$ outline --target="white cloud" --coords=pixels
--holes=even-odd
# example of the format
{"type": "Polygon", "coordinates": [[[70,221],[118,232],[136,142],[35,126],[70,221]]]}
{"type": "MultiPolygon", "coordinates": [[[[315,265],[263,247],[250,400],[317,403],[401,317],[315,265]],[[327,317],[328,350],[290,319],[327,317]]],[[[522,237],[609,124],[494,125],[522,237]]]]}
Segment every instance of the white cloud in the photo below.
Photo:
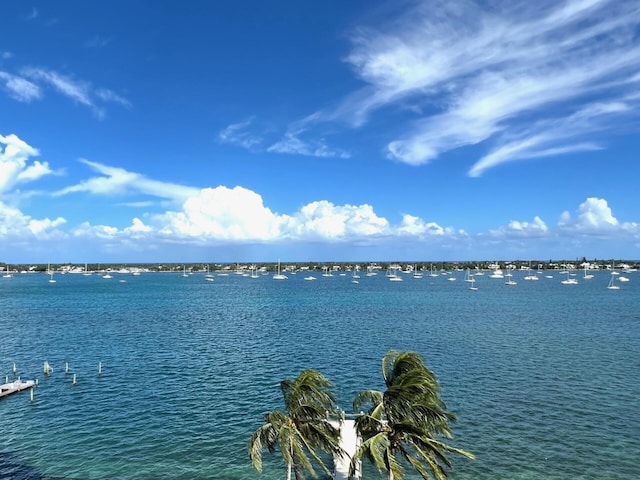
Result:
{"type": "Polygon", "coordinates": [[[4,90],[15,100],[28,103],[33,100],[39,100],[42,96],[41,91],[37,85],[24,78],[10,74],[6,72],[0,71],[0,81],[4,82],[4,90]]]}
{"type": "MultiPolygon", "coordinates": [[[[312,202],[293,214],[277,214],[264,205],[260,195],[242,187],[231,188],[220,186],[215,188],[207,188],[186,200],[179,211],[169,211],[163,214],[149,216],[145,223],[136,218],[130,228],[120,231],[110,231],[106,233],[128,236],[134,232],[167,241],[173,239],[205,244],[212,242],[250,242],[271,243],[309,241],[347,241],[393,234],[393,230],[386,219],[377,216],[370,205],[335,205],[327,201],[312,202]]],[[[81,231],[85,234],[95,228],[85,225],[81,231]]],[[[105,235],[104,226],[98,230],[105,235]]]]}
{"type": "MultiPolygon", "coordinates": [[[[299,129],[284,134],[283,138],[271,144],[266,150],[267,152],[299,155],[326,158],[349,158],[350,154],[343,150],[329,147],[326,143],[324,139],[304,140],[300,137],[304,130],[299,129]]],[[[253,117],[245,121],[229,125],[218,133],[218,137],[221,142],[236,145],[251,151],[255,151],[259,146],[266,142],[264,138],[250,131],[254,126],[255,118],[253,117]]]]}
{"type": "Polygon", "coordinates": [[[249,127],[253,124],[255,118],[252,117],[245,121],[229,125],[219,132],[218,137],[221,142],[236,145],[244,148],[250,150],[262,143],[262,138],[248,131],[249,127]]]}
{"type": "Polygon", "coordinates": [[[612,211],[605,199],[590,197],[578,207],[577,215],[574,220],[568,212],[563,212],[558,224],[562,228],[569,229],[576,233],[593,234],[607,234],[619,228],[619,222],[613,215],[612,211]]]}
{"type": "Polygon", "coordinates": [[[95,95],[103,101],[109,103],[116,103],[128,108],[131,107],[130,101],[123,97],[108,89],[102,88],[96,90],[95,95]]]}
{"type": "Polygon", "coordinates": [[[241,187],[230,188],[222,187],[203,189],[186,200],[180,212],[169,212],[153,218],[154,224],[162,235],[166,236],[189,237],[200,238],[204,241],[211,240],[236,240],[240,241],[251,240],[271,241],[279,237],[282,223],[287,221],[287,216],[279,216],[263,205],[262,198],[254,192],[241,187]]]}
{"type": "Polygon", "coordinates": [[[551,233],[549,228],[543,220],[539,216],[535,216],[532,222],[513,220],[506,226],[502,226],[489,232],[490,237],[497,239],[524,239],[528,238],[533,239],[537,239],[549,236],[551,233]]]}
{"type": "MultiPolygon", "coordinates": [[[[450,227],[443,227],[435,222],[426,222],[422,219],[412,215],[406,214],[403,215],[401,223],[397,230],[398,234],[406,234],[414,236],[426,236],[435,237],[452,236],[456,233],[454,229],[450,227]]],[[[458,232],[463,234],[465,232],[458,232]]]]}
{"type": "Polygon", "coordinates": [[[35,80],[44,82],[52,86],[60,93],[70,98],[76,102],[90,107],[94,107],[90,94],[91,88],[89,83],[84,81],[75,80],[52,70],[47,70],[40,68],[25,68],[22,73],[26,76],[35,80]]]}
{"type": "Polygon", "coordinates": [[[33,181],[45,176],[53,173],[47,162],[41,162],[37,161],[30,163],[30,158],[39,156],[39,151],[22,140],[14,134],[10,134],[6,136],[0,135],[0,193],[9,191],[18,184],[33,181]]]}
{"type": "Polygon", "coordinates": [[[0,237],[6,245],[8,241],[16,241],[19,243],[31,244],[35,241],[45,241],[52,238],[62,238],[66,235],[59,228],[67,222],[62,216],[52,220],[48,218],[42,219],[36,219],[24,214],[19,210],[0,202],[0,237]]]}
{"type": "MultiPolygon", "coordinates": [[[[634,33],[640,25],[640,7],[637,2],[618,2],[611,0],[569,0],[560,4],[552,1],[525,3],[497,2],[489,8],[473,1],[451,2],[435,1],[420,2],[397,18],[389,16],[383,29],[359,28],[352,35],[353,49],[344,59],[366,85],[349,95],[334,109],[315,112],[300,122],[300,128],[324,121],[345,121],[353,126],[361,126],[380,110],[403,110],[404,135],[387,144],[388,157],[413,165],[425,164],[454,149],[495,139],[496,145],[469,171],[472,177],[505,162],[604,148],[593,136],[629,117],[638,117],[638,101],[633,97],[640,68],[640,42],[634,33]],[[569,133],[549,128],[554,125],[572,126],[569,133]],[[624,106],[603,112],[598,106],[624,106]]],[[[289,150],[302,149],[290,140],[289,150]]]]}
{"type": "Polygon", "coordinates": [[[94,89],[90,82],[75,79],[70,76],[62,74],[53,70],[42,68],[27,67],[22,69],[20,77],[4,72],[0,72],[0,80],[4,80],[5,88],[14,99],[21,101],[29,101],[43,98],[41,84],[51,87],[59,93],[77,103],[91,109],[98,118],[103,118],[105,114],[104,109],[100,103],[115,103],[127,107],[131,106],[130,101],[110,90],[105,88],[94,89]]]}
{"type": "Polygon", "coordinates": [[[267,152],[272,152],[290,154],[309,156],[315,157],[328,158],[336,157],[345,159],[350,157],[349,153],[343,150],[329,148],[323,139],[309,141],[305,141],[300,138],[299,134],[287,133],[284,138],[267,148],[267,152]]]}
{"type": "Polygon", "coordinates": [[[605,239],[629,239],[630,236],[640,239],[640,225],[636,222],[620,222],[614,215],[606,200],[601,198],[590,197],[578,206],[575,218],[567,211],[562,212],[556,226],[550,227],[537,215],[532,222],[513,220],[506,226],[502,226],[488,232],[492,241],[505,242],[515,241],[525,249],[531,249],[531,244],[523,242],[529,240],[538,242],[545,241],[544,249],[549,250],[555,249],[559,250],[566,249],[568,244],[574,243],[583,249],[586,244],[581,238],[588,237],[601,237],[605,239]],[[554,242],[565,243],[562,247],[554,246],[554,242]]]}
{"type": "Polygon", "coordinates": [[[573,114],[561,119],[547,119],[534,123],[517,131],[502,136],[493,151],[476,162],[469,171],[469,176],[474,177],[480,176],[484,171],[506,162],[510,162],[519,159],[538,158],[562,155],[572,153],[600,150],[605,148],[593,142],[583,140],[586,134],[593,134],[613,128],[616,123],[612,117],[620,117],[634,110],[629,102],[596,103],[587,105],[573,114]]]}
{"type": "Polygon", "coordinates": [[[172,200],[176,202],[181,202],[185,199],[196,194],[198,189],[166,182],[162,182],[149,179],[143,175],[125,170],[121,168],[108,166],[82,158],[81,162],[87,165],[102,176],[91,178],[80,183],[55,192],[54,197],[73,193],[84,192],[101,195],[122,195],[134,192],[172,200]]]}
{"type": "Polygon", "coordinates": [[[286,235],[298,239],[318,239],[337,240],[387,234],[391,231],[387,220],[376,215],[372,206],[366,204],[357,206],[349,205],[337,205],[325,200],[308,203],[292,216],[294,220],[287,228],[286,235]]]}

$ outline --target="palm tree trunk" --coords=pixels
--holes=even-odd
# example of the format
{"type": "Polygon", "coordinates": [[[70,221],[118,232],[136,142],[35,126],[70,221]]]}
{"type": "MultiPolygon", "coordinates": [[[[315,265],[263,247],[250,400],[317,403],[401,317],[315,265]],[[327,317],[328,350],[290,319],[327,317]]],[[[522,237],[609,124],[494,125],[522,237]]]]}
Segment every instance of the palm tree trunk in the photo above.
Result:
{"type": "Polygon", "coordinates": [[[288,462],[287,465],[287,473],[286,480],[291,480],[291,462],[288,462]]]}
{"type": "Polygon", "coordinates": [[[293,466],[295,477],[296,480],[306,480],[305,471],[298,459],[298,455],[294,452],[292,456],[293,458],[293,466]]]}

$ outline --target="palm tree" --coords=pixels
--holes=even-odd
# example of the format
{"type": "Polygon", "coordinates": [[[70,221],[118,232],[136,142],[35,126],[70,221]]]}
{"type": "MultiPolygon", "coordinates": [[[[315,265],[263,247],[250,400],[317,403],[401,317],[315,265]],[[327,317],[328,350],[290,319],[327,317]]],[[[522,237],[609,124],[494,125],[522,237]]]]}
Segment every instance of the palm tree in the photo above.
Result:
{"type": "Polygon", "coordinates": [[[304,480],[305,469],[314,477],[318,476],[312,464],[310,457],[330,476],[330,471],[318,453],[318,449],[334,455],[342,455],[339,443],[340,430],[332,425],[329,420],[329,416],[336,416],[338,412],[332,390],[333,384],[321,374],[312,370],[305,370],[294,380],[284,380],[279,383],[284,399],[286,413],[277,409],[265,415],[265,423],[253,433],[248,443],[248,452],[253,466],[258,472],[262,472],[262,450],[266,448],[272,454],[279,443],[281,453],[287,466],[287,480],[291,480],[291,471],[293,467],[296,480],[304,480]]]}
{"type": "Polygon", "coordinates": [[[452,467],[445,453],[456,453],[474,459],[473,454],[443,443],[437,437],[453,438],[448,424],[456,420],[455,416],[446,410],[446,406],[440,397],[440,387],[433,372],[426,367],[421,356],[417,353],[409,351],[405,352],[389,351],[382,359],[382,373],[387,389],[383,392],[372,390],[361,391],[355,398],[353,404],[354,411],[358,411],[364,406],[369,406],[368,411],[356,418],[356,428],[362,441],[351,461],[350,474],[354,473],[363,456],[367,458],[381,471],[387,471],[389,480],[402,480],[404,471],[400,462],[403,457],[425,480],[432,478],[440,480],[448,478],[444,466],[452,467]]]}

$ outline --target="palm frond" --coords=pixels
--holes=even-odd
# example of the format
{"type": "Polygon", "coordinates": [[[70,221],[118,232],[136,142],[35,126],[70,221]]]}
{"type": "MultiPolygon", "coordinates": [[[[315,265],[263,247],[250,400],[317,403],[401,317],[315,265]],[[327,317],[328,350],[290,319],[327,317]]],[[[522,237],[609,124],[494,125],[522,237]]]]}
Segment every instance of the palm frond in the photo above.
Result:
{"type": "Polygon", "coordinates": [[[353,411],[359,411],[365,406],[370,406],[374,407],[382,403],[383,399],[383,392],[375,390],[365,390],[358,393],[355,397],[353,401],[353,411]]]}

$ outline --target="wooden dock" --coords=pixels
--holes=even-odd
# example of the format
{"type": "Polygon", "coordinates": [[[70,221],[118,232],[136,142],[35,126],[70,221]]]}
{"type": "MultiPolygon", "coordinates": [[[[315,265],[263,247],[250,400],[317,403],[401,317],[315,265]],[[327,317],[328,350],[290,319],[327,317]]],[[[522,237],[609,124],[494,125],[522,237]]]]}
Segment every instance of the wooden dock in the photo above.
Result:
{"type": "Polygon", "coordinates": [[[19,379],[12,382],[6,383],[0,385],[0,398],[10,395],[10,394],[19,392],[23,390],[26,390],[35,386],[35,382],[33,380],[23,381],[19,379]]]}

